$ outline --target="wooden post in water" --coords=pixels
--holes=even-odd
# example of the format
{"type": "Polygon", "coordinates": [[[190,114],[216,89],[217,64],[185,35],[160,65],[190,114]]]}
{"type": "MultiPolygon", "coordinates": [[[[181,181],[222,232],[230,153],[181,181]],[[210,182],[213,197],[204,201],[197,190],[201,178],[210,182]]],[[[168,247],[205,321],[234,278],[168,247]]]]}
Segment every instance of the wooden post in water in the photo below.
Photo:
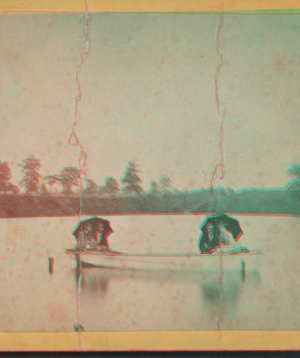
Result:
{"type": "Polygon", "coordinates": [[[54,258],[50,257],[48,257],[48,271],[51,275],[53,272],[54,258]]]}
{"type": "Polygon", "coordinates": [[[76,268],[80,269],[81,267],[81,265],[80,254],[76,253],[74,254],[75,256],[75,264],[76,268]]]}
{"type": "Polygon", "coordinates": [[[241,260],[241,272],[242,280],[245,280],[245,262],[242,258],[241,260]]]}

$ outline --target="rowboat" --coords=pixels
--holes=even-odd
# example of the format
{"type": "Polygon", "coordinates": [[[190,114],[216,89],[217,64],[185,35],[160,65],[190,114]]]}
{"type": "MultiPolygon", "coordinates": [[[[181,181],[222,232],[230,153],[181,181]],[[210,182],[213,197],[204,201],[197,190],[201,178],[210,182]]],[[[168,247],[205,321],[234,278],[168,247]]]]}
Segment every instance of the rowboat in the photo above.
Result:
{"type": "Polygon", "coordinates": [[[64,252],[72,258],[74,257],[77,266],[91,266],[111,268],[124,269],[149,270],[168,270],[197,271],[257,271],[262,257],[262,252],[258,250],[232,253],[208,254],[199,254],[198,252],[178,253],[126,253],[108,250],[84,250],[68,249],[64,252]]]}
{"type": "MultiPolygon", "coordinates": [[[[72,232],[77,242],[77,246],[73,249],[67,249],[66,252],[70,257],[75,257],[75,262],[77,267],[90,266],[123,269],[148,270],[213,271],[253,271],[257,270],[262,254],[259,250],[251,251],[240,245],[230,245],[227,250],[224,245],[219,246],[210,253],[189,252],[181,253],[127,253],[109,250],[108,247],[107,237],[113,232],[109,221],[98,217],[91,217],[80,221],[72,232]]],[[[216,227],[221,224],[229,229],[233,239],[237,241],[242,232],[239,221],[225,214],[208,215],[200,228],[202,232],[207,234],[207,225],[216,227]]]]}

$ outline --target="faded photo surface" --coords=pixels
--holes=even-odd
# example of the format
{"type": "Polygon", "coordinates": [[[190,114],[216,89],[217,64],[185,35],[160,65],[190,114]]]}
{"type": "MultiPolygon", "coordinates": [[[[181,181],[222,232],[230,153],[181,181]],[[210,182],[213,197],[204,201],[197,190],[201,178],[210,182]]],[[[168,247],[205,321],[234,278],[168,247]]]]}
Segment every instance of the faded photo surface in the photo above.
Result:
{"type": "Polygon", "coordinates": [[[160,14],[140,13],[86,14],[34,14],[0,15],[0,129],[0,332],[132,331],[171,330],[193,331],[218,330],[300,330],[299,260],[300,170],[299,114],[300,76],[300,15],[214,14],[160,14]],[[213,248],[208,247],[213,240],[208,226],[218,225],[218,236],[227,231],[213,248]],[[226,228],[213,220],[221,217],[226,228]],[[104,220],[88,222],[94,215],[104,220]]]}

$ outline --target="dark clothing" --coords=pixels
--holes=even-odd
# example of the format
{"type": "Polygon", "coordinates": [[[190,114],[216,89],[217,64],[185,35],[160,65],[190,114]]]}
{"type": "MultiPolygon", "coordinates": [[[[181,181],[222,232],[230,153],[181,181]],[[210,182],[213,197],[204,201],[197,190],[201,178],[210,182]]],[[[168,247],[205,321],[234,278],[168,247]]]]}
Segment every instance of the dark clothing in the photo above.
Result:
{"type": "Polygon", "coordinates": [[[210,239],[208,235],[209,234],[204,233],[200,235],[199,240],[199,248],[201,252],[209,252],[214,250],[219,244],[218,236],[216,235],[212,236],[214,237],[210,239]]]}
{"type": "Polygon", "coordinates": [[[104,247],[108,249],[109,247],[107,239],[104,234],[99,233],[98,236],[98,238],[97,242],[100,247],[104,247]]]}
{"type": "Polygon", "coordinates": [[[102,237],[100,241],[99,245],[102,246],[108,247],[108,242],[106,238],[104,237],[102,237]]]}
{"type": "Polygon", "coordinates": [[[83,230],[79,230],[77,234],[77,247],[78,249],[82,249],[86,244],[93,241],[93,238],[91,232],[86,232],[83,230]]]}

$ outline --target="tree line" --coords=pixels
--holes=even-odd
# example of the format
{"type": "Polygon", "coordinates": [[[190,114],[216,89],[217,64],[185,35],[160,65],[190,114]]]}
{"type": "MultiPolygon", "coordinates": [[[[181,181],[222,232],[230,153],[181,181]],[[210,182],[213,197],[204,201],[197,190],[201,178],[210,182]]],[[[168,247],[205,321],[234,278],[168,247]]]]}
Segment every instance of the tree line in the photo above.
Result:
{"type": "MultiPolygon", "coordinates": [[[[18,194],[22,191],[27,194],[41,194],[48,195],[53,193],[53,186],[57,183],[60,187],[60,193],[67,195],[74,193],[74,188],[79,188],[85,195],[99,195],[99,196],[120,194],[121,195],[137,195],[146,193],[142,186],[142,181],[139,175],[140,170],[138,164],[133,161],[129,161],[126,166],[124,173],[120,181],[111,176],[107,176],[102,185],[97,185],[93,179],[87,177],[83,182],[80,170],[73,166],[64,167],[56,174],[44,176],[42,177],[40,173],[41,164],[39,159],[31,155],[23,160],[19,165],[22,172],[22,178],[19,182],[19,186],[15,185],[11,183],[11,171],[8,162],[0,162],[0,192],[6,194],[18,194]]],[[[147,193],[155,195],[173,193],[179,191],[173,185],[172,180],[166,175],[162,175],[157,181],[153,180],[150,181],[147,193]]]]}
{"type": "MultiPolygon", "coordinates": [[[[110,195],[139,195],[145,193],[155,195],[161,195],[172,193],[180,193],[177,189],[173,187],[173,181],[166,175],[162,175],[159,179],[150,181],[148,190],[145,192],[142,186],[142,181],[139,175],[140,171],[138,164],[132,160],[128,162],[120,182],[112,176],[107,176],[102,185],[97,185],[93,179],[87,177],[83,182],[80,170],[73,166],[63,167],[58,174],[43,176],[39,173],[41,166],[40,160],[32,155],[22,160],[19,166],[22,172],[22,177],[18,186],[11,183],[11,171],[8,163],[0,160],[0,193],[9,194],[18,194],[22,191],[27,194],[41,194],[48,195],[53,193],[53,185],[60,184],[60,193],[67,195],[74,193],[74,188],[79,188],[85,195],[97,195],[101,196],[110,195]]],[[[285,187],[298,198],[300,199],[300,163],[293,163],[289,169],[287,174],[290,179],[285,187]]],[[[230,187],[225,191],[233,191],[230,187]]]]}

